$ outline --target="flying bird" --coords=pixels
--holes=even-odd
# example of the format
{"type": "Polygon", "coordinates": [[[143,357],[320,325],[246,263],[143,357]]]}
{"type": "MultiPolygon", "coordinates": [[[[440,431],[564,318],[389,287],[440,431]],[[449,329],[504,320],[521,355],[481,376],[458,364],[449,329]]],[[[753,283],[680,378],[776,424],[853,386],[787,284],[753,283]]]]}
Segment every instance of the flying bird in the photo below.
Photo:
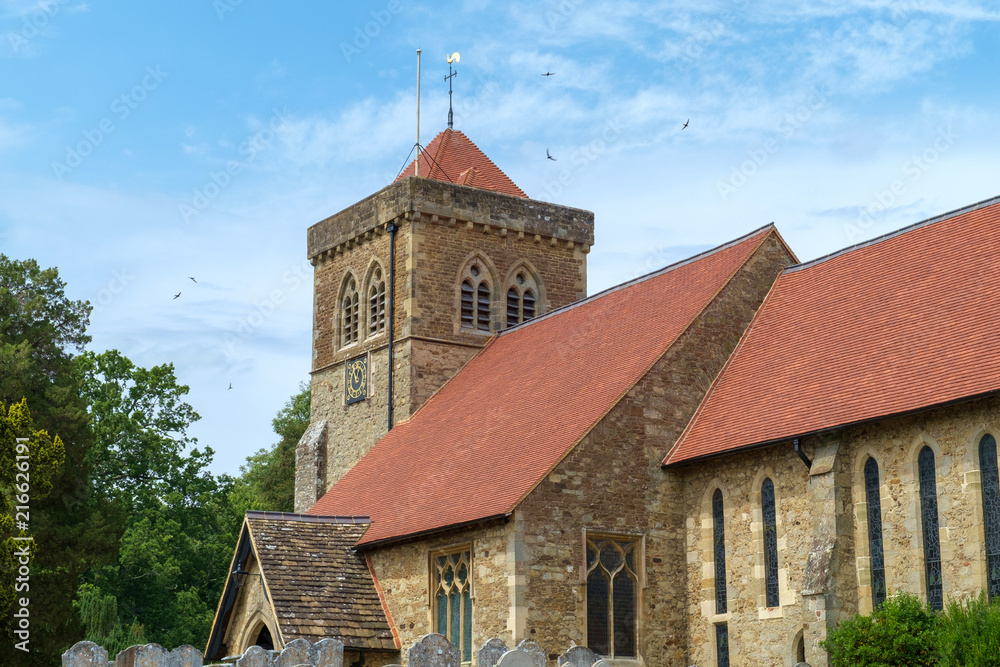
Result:
{"type": "Polygon", "coordinates": [[[550,155],[549,149],[546,149],[547,158],[550,160],[555,161],[557,161],[557,159],[550,155]]]}
{"type": "Polygon", "coordinates": [[[546,77],[551,76],[555,74],[554,72],[548,72],[548,71],[545,73],[541,75],[546,77]]]}
{"type": "Polygon", "coordinates": [[[181,292],[178,292],[177,294],[173,296],[173,299],[176,300],[181,294],[181,292]]]}
{"type": "Polygon", "coordinates": [[[229,390],[231,390],[233,388],[232,383],[229,383],[228,391],[229,390]]]}
{"type": "Polygon", "coordinates": [[[686,129],[688,127],[690,120],[689,118],[684,124],[682,127],[682,130],[686,129]]]}
{"type": "Polygon", "coordinates": [[[195,283],[197,283],[197,280],[193,277],[189,277],[189,279],[193,281],[195,283]]]}

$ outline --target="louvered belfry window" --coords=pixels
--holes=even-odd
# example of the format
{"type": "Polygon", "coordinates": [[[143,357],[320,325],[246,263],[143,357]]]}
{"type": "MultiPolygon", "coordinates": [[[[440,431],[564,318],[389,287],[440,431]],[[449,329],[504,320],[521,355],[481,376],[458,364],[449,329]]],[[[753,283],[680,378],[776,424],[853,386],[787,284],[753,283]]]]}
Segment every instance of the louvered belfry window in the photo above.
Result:
{"type": "Polygon", "coordinates": [[[1000,599],[1000,474],[998,474],[997,449],[996,441],[992,435],[987,434],[981,438],[979,448],[981,482],[987,566],[987,590],[990,602],[1000,599]]]}
{"type": "Polygon", "coordinates": [[[536,299],[537,287],[533,278],[526,270],[519,270],[515,275],[513,280],[507,291],[506,325],[510,327],[532,319],[536,316],[536,299]]]}
{"type": "Polygon", "coordinates": [[[774,485],[770,478],[765,478],[762,484],[761,489],[764,547],[765,575],[765,603],[768,608],[778,607],[780,603],[779,598],[777,536],[775,497],[774,485]]]}
{"type": "Polygon", "coordinates": [[[928,605],[939,611],[943,609],[943,584],[936,488],[936,470],[933,450],[928,445],[921,449],[918,458],[919,479],[926,583],[928,605]]]}
{"type": "Polygon", "coordinates": [[[874,458],[869,457],[864,468],[864,474],[867,504],[871,589],[873,606],[876,610],[881,606],[886,597],[886,583],[883,548],[883,537],[881,513],[879,472],[878,465],[874,458]]]}
{"type": "Polygon", "coordinates": [[[359,337],[359,296],[356,283],[353,277],[350,278],[345,287],[342,303],[342,345],[346,346],[357,341],[359,337]]]}
{"type": "Polygon", "coordinates": [[[434,616],[436,632],[444,636],[459,649],[463,662],[472,662],[472,609],[471,586],[471,548],[447,553],[440,553],[432,555],[432,570],[434,594],[434,616]]]}
{"type": "Polygon", "coordinates": [[[384,331],[386,323],[386,287],[381,268],[376,268],[372,273],[368,290],[368,309],[369,335],[374,335],[384,331]]]}
{"type": "Polygon", "coordinates": [[[639,589],[638,576],[639,540],[613,537],[587,536],[587,644],[590,649],[603,656],[636,658],[637,654],[637,628],[636,621],[639,589]]]}
{"type": "Polygon", "coordinates": [[[491,307],[492,293],[489,279],[478,262],[474,261],[466,269],[460,287],[460,321],[462,329],[489,332],[491,328],[491,307]]]}

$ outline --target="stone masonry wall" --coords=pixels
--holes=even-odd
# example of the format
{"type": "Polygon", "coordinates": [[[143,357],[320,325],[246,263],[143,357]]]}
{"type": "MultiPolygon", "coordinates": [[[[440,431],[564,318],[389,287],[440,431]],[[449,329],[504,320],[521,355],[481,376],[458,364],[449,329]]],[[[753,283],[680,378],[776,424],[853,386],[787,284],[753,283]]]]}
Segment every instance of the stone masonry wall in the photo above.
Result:
{"type": "Polygon", "coordinates": [[[498,637],[511,647],[512,633],[507,629],[512,603],[509,579],[513,574],[513,555],[508,548],[515,542],[513,535],[515,523],[510,521],[469,529],[444,533],[434,537],[374,549],[368,552],[383,590],[403,646],[409,646],[426,634],[434,632],[431,599],[430,554],[440,550],[467,544],[472,547],[473,646],[478,649],[491,638],[498,637]]]}
{"type": "Polygon", "coordinates": [[[261,624],[265,625],[276,643],[279,639],[276,621],[271,603],[268,598],[263,585],[260,567],[251,550],[245,565],[246,571],[256,576],[247,576],[247,583],[240,591],[222,642],[228,655],[241,653],[255,643],[261,624]]]}
{"type": "Polygon", "coordinates": [[[552,472],[523,500],[517,515],[523,525],[524,556],[517,564],[526,602],[526,636],[545,646],[588,644],[584,540],[585,532],[645,539],[644,584],[640,598],[639,635],[642,664],[660,667],[688,665],[685,581],[685,545],[683,501],[683,473],[662,470],[661,461],[680,434],[782,268],[790,262],[789,254],[772,235],[673,346],[552,472]]]}

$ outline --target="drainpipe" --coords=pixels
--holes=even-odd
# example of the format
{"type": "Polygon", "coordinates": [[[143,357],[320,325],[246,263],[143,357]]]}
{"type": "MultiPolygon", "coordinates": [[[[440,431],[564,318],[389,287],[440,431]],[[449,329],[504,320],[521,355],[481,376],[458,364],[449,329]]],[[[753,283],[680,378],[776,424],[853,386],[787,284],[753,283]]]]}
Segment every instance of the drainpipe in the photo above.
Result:
{"type": "Polygon", "coordinates": [[[387,414],[388,426],[387,431],[393,427],[393,375],[394,353],[394,313],[395,253],[395,238],[398,227],[393,219],[388,223],[387,228],[390,238],[389,283],[388,310],[388,375],[387,379],[388,399],[388,407],[387,414]]]}
{"type": "Polygon", "coordinates": [[[807,468],[811,468],[811,461],[806,455],[802,449],[801,446],[800,438],[793,438],[794,451],[804,463],[807,468]]]}

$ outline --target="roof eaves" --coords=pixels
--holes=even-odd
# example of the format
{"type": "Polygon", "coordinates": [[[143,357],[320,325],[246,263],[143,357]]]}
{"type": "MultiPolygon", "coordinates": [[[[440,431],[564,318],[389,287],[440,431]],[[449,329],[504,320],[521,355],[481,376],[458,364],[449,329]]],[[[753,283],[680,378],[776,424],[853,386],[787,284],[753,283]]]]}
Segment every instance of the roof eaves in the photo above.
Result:
{"type": "Polygon", "coordinates": [[[911,231],[918,229],[971,212],[994,205],[1000,204],[1000,195],[952,211],[917,222],[902,228],[839,250],[806,262],[794,265],[788,268],[788,272],[794,272],[809,268],[834,258],[896,237],[911,231]]]}
{"type": "Polygon", "coordinates": [[[261,519],[291,521],[297,521],[307,523],[344,524],[352,524],[356,525],[371,524],[371,519],[367,516],[351,516],[317,515],[291,513],[268,511],[247,510],[246,515],[246,519],[261,519]]]}
{"type": "Polygon", "coordinates": [[[820,436],[856,426],[861,426],[889,419],[899,418],[929,410],[938,409],[994,396],[1000,396],[1000,389],[998,389],[918,407],[908,410],[871,417],[851,422],[847,422],[797,434],[790,434],[763,441],[741,445],[736,447],[694,457],[673,463],[663,463],[660,468],[682,467],[738,452],[744,452],[788,442],[813,436],[820,436]]]}
{"type": "Polygon", "coordinates": [[[406,542],[431,536],[435,534],[468,528],[479,524],[508,519],[513,511],[453,524],[450,524],[416,532],[396,535],[365,543],[358,543],[356,550],[365,550],[377,548],[401,542],[406,542]]]}
{"type": "Polygon", "coordinates": [[[542,315],[502,330],[497,335],[504,335],[521,328],[535,324],[559,313],[573,309],[591,302],[613,293],[659,276],[741,243],[767,230],[777,231],[773,223],[769,223],[738,238],[685,259],[611,287],[577,301],[549,311],[542,315]]]}

